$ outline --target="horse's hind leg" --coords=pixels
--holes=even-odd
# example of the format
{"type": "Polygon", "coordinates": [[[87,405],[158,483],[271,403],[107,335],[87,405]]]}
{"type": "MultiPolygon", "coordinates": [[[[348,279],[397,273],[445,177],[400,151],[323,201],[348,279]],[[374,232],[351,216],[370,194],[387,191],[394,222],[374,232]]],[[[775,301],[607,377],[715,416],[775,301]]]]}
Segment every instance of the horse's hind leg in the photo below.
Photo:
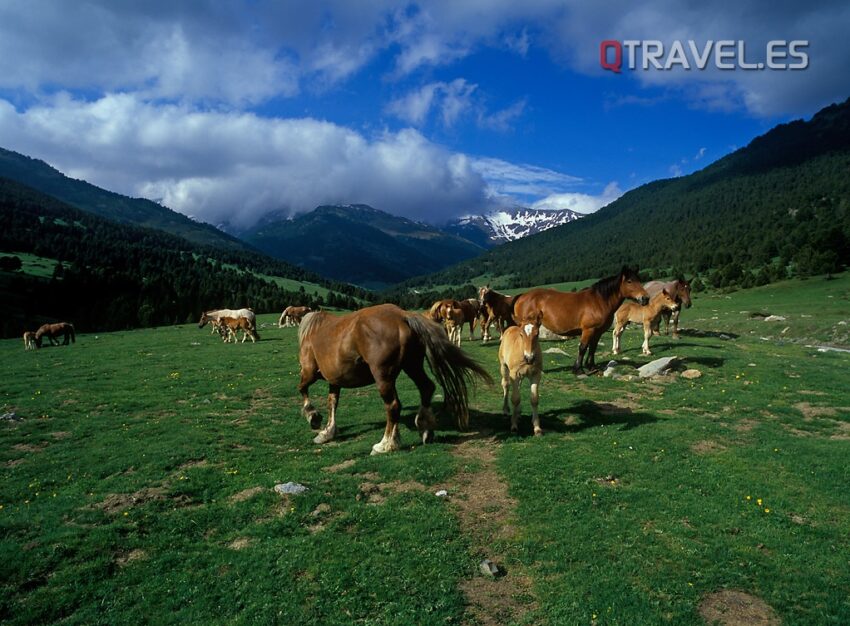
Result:
{"type": "Polygon", "coordinates": [[[332,440],[336,434],[335,416],[339,400],[340,387],[336,385],[329,385],[328,404],[328,419],[327,426],[312,440],[317,444],[323,444],[332,440]]]}
{"type": "Polygon", "coordinates": [[[385,404],[386,414],[387,418],[384,436],[381,441],[373,446],[371,455],[400,450],[400,436],[398,428],[398,424],[400,416],[401,404],[396,391],[395,380],[388,376],[383,376],[378,372],[373,372],[376,381],[379,392],[385,404]]]}
{"type": "Polygon", "coordinates": [[[519,376],[511,378],[511,400],[512,404],[511,423],[511,433],[518,433],[518,423],[521,411],[520,408],[521,397],[520,390],[521,378],[519,376]]]}
{"type": "Polygon", "coordinates": [[[415,423],[423,444],[432,443],[434,439],[434,431],[436,427],[436,422],[431,409],[431,402],[436,386],[427,375],[424,368],[424,361],[414,360],[404,367],[404,371],[415,383],[420,394],[420,405],[415,419],[415,423]]]}
{"type": "Polygon", "coordinates": [[[500,365],[501,384],[503,391],[503,413],[505,416],[509,416],[510,412],[508,404],[508,390],[510,387],[510,369],[505,363],[500,365]]]}
{"type": "Polygon", "coordinates": [[[318,366],[312,358],[302,358],[301,363],[301,379],[298,386],[298,390],[302,397],[302,414],[309,422],[312,429],[317,430],[321,427],[322,418],[309,399],[309,388],[318,378],[318,366]]]}
{"type": "Polygon", "coordinates": [[[671,314],[673,325],[673,333],[672,335],[673,339],[680,339],[679,330],[679,322],[680,310],[676,310],[671,314]]]}

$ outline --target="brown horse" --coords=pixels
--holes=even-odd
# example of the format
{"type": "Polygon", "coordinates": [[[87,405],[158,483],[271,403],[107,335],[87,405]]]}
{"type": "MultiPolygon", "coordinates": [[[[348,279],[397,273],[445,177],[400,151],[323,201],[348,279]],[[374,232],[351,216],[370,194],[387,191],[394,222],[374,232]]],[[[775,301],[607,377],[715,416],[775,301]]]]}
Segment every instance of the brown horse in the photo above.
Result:
{"type": "Polygon", "coordinates": [[[518,421],[520,413],[520,388],[523,378],[530,378],[530,399],[532,410],[532,423],[535,437],[543,433],[538,412],[539,392],[539,385],[543,369],[543,359],[539,339],[539,333],[543,313],[539,313],[534,320],[524,320],[517,326],[507,328],[500,338],[499,358],[501,379],[503,391],[503,413],[511,415],[511,433],[518,433],[518,421]],[[509,414],[508,401],[508,391],[511,387],[511,400],[514,409],[509,414]]]}
{"type": "Polygon", "coordinates": [[[673,296],[665,289],[652,297],[646,306],[642,306],[635,302],[625,302],[616,312],[614,318],[614,328],[612,332],[612,353],[616,355],[620,353],[620,337],[630,322],[641,323],[644,331],[644,341],[642,345],[642,354],[647,355],[652,354],[649,348],[649,340],[652,334],[652,325],[657,323],[664,311],[677,311],[679,307],[673,296]]]}
{"type": "Polygon", "coordinates": [[[470,340],[474,339],[474,330],[481,311],[481,306],[477,299],[472,298],[459,301],[460,307],[464,315],[464,323],[469,323],[469,328],[470,340]]]}
{"type": "Polygon", "coordinates": [[[36,333],[31,331],[27,331],[23,333],[23,339],[25,350],[33,350],[36,348],[36,344],[35,339],[36,333]]]}
{"type": "Polygon", "coordinates": [[[423,443],[433,442],[435,423],[430,406],[435,386],[425,372],[424,363],[426,359],[444,393],[445,403],[456,415],[460,429],[468,424],[468,385],[474,376],[491,383],[490,377],[482,367],[449,341],[441,327],[420,315],[405,311],[394,305],[384,304],[366,308],[343,316],[335,316],[325,312],[314,312],[306,315],[299,329],[301,377],[298,389],[303,399],[302,413],[314,429],[320,429],[322,418],[309,399],[309,387],[320,378],[328,381],[328,424],[313,441],[322,444],[332,440],[336,433],[336,412],[341,388],[355,388],[375,384],[386,408],[386,426],[382,440],[373,446],[372,455],[400,449],[399,421],[401,405],[396,388],[396,379],[403,370],[417,386],[420,396],[420,404],[415,422],[423,443]]]}
{"type": "MultiPolygon", "coordinates": [[[[652,297],[663,290],[671,294],[679,305],[678,309],[674,311],[666,310],[662,311],[662,316],[665,321],[665,334],[669,334],[670,322],[672,317],[673,325],[673,339],[679,339],[678,324],[682,307],[686,308],[690,308],[692,304],[691,299],[691,287],[690,282],[681,277],[676,280],[667,282],[659,281],[651,281],[643,285],[650,297],[652,297]]],[[[660,334],[660,319],[655,321],[652,329],[654,334],[660,334]]]]}
{"type": "Polygon", "coordinates": [[[514,319],[512,313],[512,307],[516,296],[508,296],[497,292],[491,289],[488,284],[479,289],[479,303],[486,313],[486,317],[482,329],[482,341],[485,342],[491,338],[489,332],[490,326],[495,322],[498,326],[501,335],[505,328],[514,324],[514,319]]]}
{"type": "Polygon", "coordinates": [[[67,345],[71,342],[75,342],[75,330],[72,324],[65,322],[50,324],[44,324],[36,331],[34,339],[36,347],[41,349],[43,337],[47,337],[51,345],[60,345],[56,338],[60,335],[64,337],[63,345],[67,345]]]}
{"type": "Polygon", "coordinates": [[[282,313],[279,319],[278,326],[281,327],[298,326],[306,314],[312,311],[311,307],[303,306],[288,306],[282,313]]]}
{"type": "Polygon", "coordinates": [[[579,373],[585,365],[592,371],[596,369],[595,354],[598,343],[603,333],[610,327],[615,312],[628,297],[646,305],[649,298],[638,277],[637,271],[624,266],[619,274],[602,279],[591,286],[576,292],[564,292],[543,288],[533,289],[517,297],[514,303],[514,320],[534,319],[539,312],[543,312],[543,326],[556,334],[572,336],[581,335],[579,353],[573,367],[574,373],[579,373]]]}
{"type": "Polygon", "coordinates": [[[225,330],[225,334],[224,341],[236,343],[237,333],[240,329],[243,332],[242,343],[245,343],[246,339],[250,336],[253,344],[260,339],[259,335],[256,331],[255,326],[249,319],[242,317],[235,318],[225,316],[218,319],[218,327],[225,330]]]}

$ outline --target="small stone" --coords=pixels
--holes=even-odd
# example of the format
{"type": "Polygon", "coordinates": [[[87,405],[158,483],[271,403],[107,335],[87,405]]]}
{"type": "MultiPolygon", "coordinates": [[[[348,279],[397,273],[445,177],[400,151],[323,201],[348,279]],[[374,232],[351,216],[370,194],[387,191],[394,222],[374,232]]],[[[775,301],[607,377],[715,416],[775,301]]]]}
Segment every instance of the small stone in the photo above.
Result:
{"type": "Polygon", "coordinates": [[[645,378],[660,375],[670,368],[674,362],[678,360],[678,357],[673,356],[656,359],[638,368],[638,373],[641,378],[645,378]]]}
{"type": "Polygon", "coordinates": [[[8,412],[0,415],[0,421],[19,421],[23,418],[14,412],[8,412]]]}
{"type": "Polygon", "coordinates": [[[495,563],[488,559],[485,559],[480,562],[479,567],[480,572],[485,576],[489,578],[494,578],[499,575],[500,571],[499,567],[495,563]]]}
{"type": "Polygon", "coordinates": [[[719,338],[722,340],[730,340],[731,338],[731,336],[724,334],[720,333],[719,338]]]}
{"type": "Polygon", "coordinates": [[[694,369],[687,369],[681,373],[681,377],[687,379],[695,379],[701,377],[702,375],[701,371],[694,369]]]}
{"type": "Polygon", "coordinates": [[[580,374],[575,378],[580,379],[587,379],[588,377],[588,375],[586,374],[580,374]]]}
{"type": "Polygon", "coordinates": [[[435,492],[435,496],[440,497],[446,497],[449,495],[448,494],[447,490],[443,489],[442,489],[435,492]]]}
{"type": "Polygon", "coordinates": [[[549,354],[559,354],[567,356],[567,353],[563,350],[559,348],[552,347],[544,351],[544,353],[549,354]]]}
{"type": "Polygon", "coordinates": [[[764,318],[764,322],[784,321],[787,319],[783,316],[775,315],[770,315],[764,318]]]}
{"type": "Polygon", "coordinates": [[[287,482],[287,483],[275,485],[274,490],[278,493],[282,495],[289,494],[295,495],[300,494],[308,490],[309,488],[305,486],[298,483],[292,482],[287,482]]]}

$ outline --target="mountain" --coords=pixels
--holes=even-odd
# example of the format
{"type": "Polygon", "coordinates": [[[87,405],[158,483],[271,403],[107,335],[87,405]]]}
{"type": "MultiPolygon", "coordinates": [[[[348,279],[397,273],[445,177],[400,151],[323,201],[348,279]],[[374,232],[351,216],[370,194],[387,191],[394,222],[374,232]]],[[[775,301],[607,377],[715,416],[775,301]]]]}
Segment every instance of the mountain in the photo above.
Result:
{"type": "Polygon", "coordinates": [[[346,205],[320,206],[310,212],[286,220],[278,216],[262,220],[258,225],[240,235],[243,240],[271,256],[288,261],[330,278],[370,288],[378,288],[397,283],[413,276],[431,273],[452,264],[482,254],[483,248],[471,242],[428,225],[392,215],[365,205],[346,205]]]}
{"type": "Polygon", "coordinates": [[[700,274],[716,287],[756,284],[794,274],[803,276],[839,270],[850,263],[850,100],[824,108],[808,121],[799,120],[778,126],[743,147],[695,173],[678,178],[655,181],[632,190],[599,211],[573,222],[505,244],[475,259],[459,264],[428,277],[400,285],[389,297],[445,284],[462,285],[486,273],[500,285],[520,287],[605,276],[614,272],[626,263],[652,269],[654,275],[679,273],[700,274]]]}
{"type": "Polygon", "coordinates": [[[334,285],[304,270],[254,252],[231,251],[211,246],[201,246],[163,231],[115,222],[81,210],[11,180],[0,178],[0,258],[7,259],[0,270],[0,300],[4,305],[4,314],[0,322],[0,336],[19,336],[23,330],[35,330],[42,322],[60,319],[73,322],[80,331],[110,330],[197,321],[202,309],[250,306],[258,312],[279,311],[292,303],[356,307],[355,297],[362,299],[370,295],[349,285],[334,285]],[[22,261],[41,267],[36,271],[22,267],[22,261]],[[319,285],[335,291],[322,290],[325,296],[318,298],[319,285]]]}
{"type": "Polygon", "coordinates": [[[158,229],[182,237],[197,244],[210,245],[233,250],[246,250],[247,246],[236,238],[223,232],[208,224],[200,223],[155,202],[144,199],[128,197],[102,189],[84,181],[69,178],[43,161],[31,158],[18,153],[0,148],[0,176],[20,183],[79,209],[119,222],[158,229]]]}
{"type": "Polygon", "coordinates": [[[512,208],[493,211],[486,214],[465,216],[449,222],[443,227],[444,231],[449,232],[482,246],[488,248],[531,235],[574,221],[585,215],[568,209],[554,210],[541,210],[517,206],[512,208]]]}

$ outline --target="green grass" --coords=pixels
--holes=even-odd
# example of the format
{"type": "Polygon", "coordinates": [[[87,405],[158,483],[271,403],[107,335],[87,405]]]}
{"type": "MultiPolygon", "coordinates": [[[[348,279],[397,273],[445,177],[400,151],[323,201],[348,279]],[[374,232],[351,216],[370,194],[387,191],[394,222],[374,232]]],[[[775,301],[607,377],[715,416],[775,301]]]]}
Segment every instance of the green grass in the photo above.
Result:
{"type": "MultiPolygon", "coordinates": [[[[266,326],[257,345],[228,345],[191,325],[78,337],[76,345],[25,353],[19,340],[0,341],[0,405],[24,420],[0,425],[0,619],[5,623],[119,624],[152,623],[418,624],[459,623],[466,619],[462,581],[478,574],[475,532],[463,526],[451,501],[432,495],[441,486],[452,494],[460,473],[477,468],[458,459],[455,432],[444,415],[437,445],[419,446],[412,425],[416,396],[414,386],[401,377],[404,451],[390,456],[368,456],[383,431],[383,407],[373,387],[341,392],[338,441],[318,448],[299,411],[296,330],[266,326]],[[384,490],[384,503],[369,503],[361,485],[420,482],[422,490],[384,490]],[[284,500],[271,487],[286,480],[304,483],[311,491],[284,500]],[[254,487],[260,490],[240,502],[232,497],[254,487]],[[354,463],[332,472],[325,469],[350,460],[354,463]]],[[[786,624],[850,624],[848,597],[850,398],[846,380],[850,355],[805,346],[848,343],[850,276],[796,281],[723,295],[698,295],[682,317],[683,338],[654,337],[654,356],[679,355],[703,377],[627,382],[596,377],[576,380],[569,370],[577,345],[574,341],[543,344],[564,349],[569,355],[547,354],[541,392],[544,437],[531,438],[525,389],[520,437],[507,435],[499,388],[480,388],[473,399],[473,425],[494,429],[499,473],[517,502],[514,538],[497,542],[509,575],[520,570],[532,580],[536,602],[521,621],[536,624],[697,624],[700,597],[722,588],[740,589],[768,601],[786,624]],[[786,322],[766,322],[750,317],[754,311],[786,316],[786,322]]],[[[496,375],[498,345],[464,342],[464,347],[496,375]]],[[[623,337],[623,362],[639,365],[641,333],[630,328],[623,337]]],[[[313,399],[323,408],[326,385],[317,383],[313,399]]],[[[599,347],[603,364],[610,348],[610,332],[599,347]]],[[[277,316],[262,316],[259,321],[274,325],[277,316]]]]}
{"type": "Polygon", "coordinates": [[[22,260],[22,268],[17,273],[21,273],[39,277],[50,278],[53,274],[55,267],[58,262],[57,260],[28,253],[14,252],[1,252],[0,256],[16,256],[22,260]]]}

